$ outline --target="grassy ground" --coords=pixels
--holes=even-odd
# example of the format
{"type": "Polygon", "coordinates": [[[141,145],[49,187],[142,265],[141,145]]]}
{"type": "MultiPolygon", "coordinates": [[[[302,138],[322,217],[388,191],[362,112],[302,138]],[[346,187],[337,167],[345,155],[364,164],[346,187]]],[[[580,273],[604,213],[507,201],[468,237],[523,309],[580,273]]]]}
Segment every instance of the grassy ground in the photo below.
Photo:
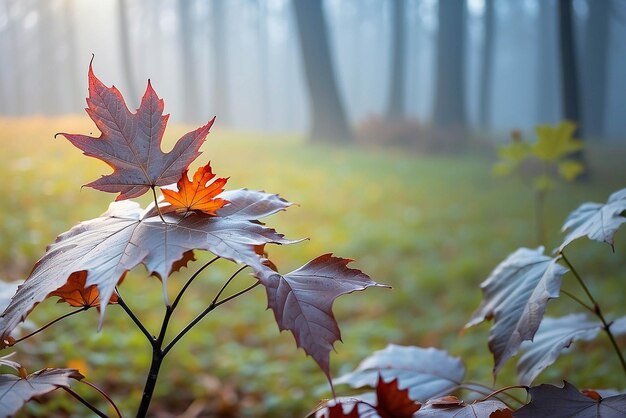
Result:
{"type": "MultiPolygon", "coordinates": [[[[268,224],[291,238],[310,237],[309,241],[291,246],[270,248],[270,256],[284,273],[327,251],[357,260],[354,265],[394,290],[373,289],[339,299],[335,305],[345,344],[338,344],[331,360],[335,375],[353,368],[362,358],[389,343],[442,347],[465,359],[470,379],[491,385],[491,357],[486,349],[488,325],[459,333],[481,298],[478,286],[496,264],[520,246],[535,246],[532,193],[521,180],[492,178],[490,156],[418,156],[395,150],[358,150],[306,144],[291,137],[267,137],[214,130],[197,165],[210,160],[218,176],[230,176],[229,188],[245,187],[277,193],[300,205],[268,219],[268,224]]],[[[297,349],[290,334],[280,334],[259,288],[217,310],[188,335],[166,361],[152,410],[179,413],[193,406],[226,416],[301,416],[329,393],[323,374],[297,349]]],[[[49,242],[75,224],[103,213],[114,196],[80,186],[110,171],[105,164],[83,156],[62,138],[53,139],[54,133],[62,131],[89,133],[96,131],[86,117],[49,119],[0,120],[0,142],[2,146],[0,220],[0,279],[24,279],[49,242]]],[[[79,368],[90,381],[107,390],[130,417],[139,401],[150,358],[149,346],[118,307],[109,307],[103,332],[96,333],[97,311],[75,316],[17,347],[17,359],[33,370],[49,366],[79,368]]],[[[594,176],[590,183],[563,187],[548,198],[549,249],[560,243],[559,227],[567,214],[585,200],[604,201],[609,193],[625,186],[624,152],[593,150],[590,157],[594,176]]],[[[583,242],[572,245],[572,257],[609,313],[623,315],[624,232],[618,234],[616,254],[601,244],[583,242]]],[[[612,371],[619,366],[602,337],[596,345],[586,345],[562,359],[539,379],[557,383],[563,378],[584,387],[624,387],[624,378],[612,371]]],[[[128,275],[121,289],[126,300],[155,333],[163,315],[160,283],[139,270],[128,275]]],[[[181,328],[206,305],[235,266],[224,263],[195,283],[173,328],[181,328]]],[[[68,309],[48,300],[30,316],[40,325],[68,309]]],[[[83,416],[85,409],[60,392],[51,398],[52,406],[75,416],[83,416]]],[[[550,304],[549,313],[564,313],[577,308],[568,300],[560,299],[550,304]]],[[[497,386],[515,383],[512,363],[497,380],[497,386]]],[[[166,148],[187,129],[172,125],[167,134],[166,148]]],[[[171,279],[171,293],[183,283],[193,266],[171,279]]],[[[25,414],[46,416],[46,406],[31,404],[25,414]]],[[[98,399],[87,390],[79,389],[86,398],[98,399]]],[[[207,254],[197,254],[200,261],[209,259],[207,254]]],[[[249,283],[242,277],[240,287],[249,283]]],[[[568,276],[565,286],[572,287],[568,276]]]]}

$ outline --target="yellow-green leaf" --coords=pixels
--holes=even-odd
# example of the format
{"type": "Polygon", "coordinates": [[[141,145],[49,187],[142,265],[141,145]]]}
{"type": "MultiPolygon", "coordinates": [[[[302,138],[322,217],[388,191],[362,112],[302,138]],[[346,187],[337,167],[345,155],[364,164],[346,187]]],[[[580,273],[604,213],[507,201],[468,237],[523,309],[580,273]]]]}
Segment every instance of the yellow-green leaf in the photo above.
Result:
{"type": "Polygon", "coordinates": [[[534,188],[539,191],[547,191],[552,189],[555,187],[555,183],[553,179],[548,175],[541,175],[534,178],[533,183],[534,188]]]}
{"type": "Polygon", "coordinates": [[[532,148],[532,153],[538,158],[545,161],[556,161],[575,151],[582,149],[584,145],[582,141],[572,138],[576,128],[575,123],[568,121],[563,121],[556,126],[546,125],[540,125],[536,127],[537,139],[532,148]]]}
{"type": "Polygon", "coordinates": [[[576,161],[570,160],[566,160],[558,164],[558,170],[561,177],[567,181],[571,182],[577,178],[584,170],[584,165],[576,161]]]}

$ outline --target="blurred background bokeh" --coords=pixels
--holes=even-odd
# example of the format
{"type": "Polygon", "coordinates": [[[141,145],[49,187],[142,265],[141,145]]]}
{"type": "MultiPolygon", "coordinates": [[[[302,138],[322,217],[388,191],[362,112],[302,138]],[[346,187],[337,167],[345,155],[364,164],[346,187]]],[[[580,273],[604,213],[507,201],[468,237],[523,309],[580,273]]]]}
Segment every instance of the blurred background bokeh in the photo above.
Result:
{"type": "MultiPolygon", "coordinates": [[[[84,111],[89,61],[104,84],[118,87],[133,111],[150,79],[171,117],[164,143],[167,150],[179,136],[217,115],[217,120],[196,166],[210,160],[218,176],[230,176],[228,188],[245,187],[276,193],[300,205],[269,219],[268,224],[290,238],[311,237],[309,242],[268,250],[281,271],[287,272],[326,251],[357,260],[354,265],[394,290],[373,289],[337,300],[336,310],[344,341],[331,358],[334,375],[351,370],[363,357],[389,343],[442,347],[466,360],[469,379],[492,385],[492,359],[487,350],[488,325],[458,333],[480,301],[479,285],[497,263],[520,246],[546,245],[548,252],[560,243],[559,229],[568,213],[584,201],[604,201],[626,179],[626,2],[617,0],[0,0],[0,280],[24,279],[53,238],[79,222],[101,215],[115,196],[80,187],[109,171],[106,165],[85,157],[62,138],[52,139],[56,132],[99,134],[84,111]],[[555,124],[565,119],[574,121],[585,148],[581,158],[589,168],[583,181],[560,184],[546,196],[546,242],[536,242],[533,191],[527,175],[497,178],[491,174],[499,145],[510,142],[511,131],[532,143],[537,124],[555,124]]],[[[296,347],[291,334],[279,333],[261,288],[206,317],[168,358],[153,404],[153,416],[302,416],[330,393],[322,372],[296,347]]],[[[119,309],[109,307],[104,329],[96,334],[97,314],[91,311],[72,318],[15,347],[18,359],[32,371],[46,366],[79,368],[92,382],[109,391],[128,417],[135,413],[150,360],[150,347],[119,309]]],[[[623,315],[623,241],[618,233],[615,253],[599,243],[573,243],[572,254],[611,316],[623,315]]],[[[582,387],[624,387],[603,339],[599,347],[584,343],[541,376],[542,381],[558,383],[564,378],[582,387]]],[[[131,272],[120,289],[127,301],[152,328],[158,329],[163,313],[160,283],[142,271],[131,272]]],[[[181,328],[208,303],[235,267],[225,262],[199,280],[174,328],[181,328]]],[[[21,416],[88,416],[84,407],[58,392],[46,404],[30,403],[21,416]]],[[[29,317],[40,326],[69,308],[47,301],[29,317]]],[[[496,386],[516,383],[513,363],[499,375],[496,386]]],[[[549,314],[570,313],[572,304],[560,299],[550,305],[549,314]]],[[[173,294],[194,269],[192,265],[170,280],[173,294]]],[[[106,408],[101,399],[87,388],[80,393],[106,408]]],[[[200,262],[210,259],[208,254],[196,254],[200,262]]]]}

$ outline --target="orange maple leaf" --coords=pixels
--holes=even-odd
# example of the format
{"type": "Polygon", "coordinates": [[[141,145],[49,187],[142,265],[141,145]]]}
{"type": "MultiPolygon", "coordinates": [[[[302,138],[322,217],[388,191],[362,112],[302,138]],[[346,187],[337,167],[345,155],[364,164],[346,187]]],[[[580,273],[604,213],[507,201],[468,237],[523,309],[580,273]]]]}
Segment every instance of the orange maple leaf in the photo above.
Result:
{"type": "Polygon", "coordinates": [[[162,189],[165,200],[171,204],[171,208],[175,210],[179,213],[184,213],[193,210],[199,210],[211,215],[216,216],[216,211],[228,203],[228,201],[220,198],[214,198],[224,191],[224,186],[229,178],[218,178],[209,184],[209,182],[216,176],[212,172],[210,162],[204,166],[199,168],[194,175],[192,180],[188,180],[188,170],[184,171],[181,178],[177,183],[178,191],[162,189]]]}
{"type": "MultiPolygon", "coordinates": [[[[66,284],[55,291],[50,293],[47,297],[57,296],[60,298],[59,303],[65,302],[74,307],[99,307],[100,302],[99,293],[96,285],[85,287],[87,276],[87,271],[79,271],[70,275],[66,284]]],[[[117,303],[117,295],[113,294],[110,299],[109,303],[113,304],[117,303]]],[[[123,276],[119,281],[123,280],[123,276]]]]}

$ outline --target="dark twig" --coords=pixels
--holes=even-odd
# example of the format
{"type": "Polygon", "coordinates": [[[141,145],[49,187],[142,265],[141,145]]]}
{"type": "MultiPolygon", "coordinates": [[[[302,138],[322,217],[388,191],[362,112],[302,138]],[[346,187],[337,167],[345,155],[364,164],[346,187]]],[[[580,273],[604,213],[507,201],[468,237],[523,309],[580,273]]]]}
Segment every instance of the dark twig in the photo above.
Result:
{"type": "Polygon", "coordinates": [[[108,416],[93,405],[87,401],[71,389],[72,388],[61,386],[62,390],[63,389],[93,412],[100,417],[104,418],[108,418],[108,416]]]}
{"type": "Polygon", "coordinates": [[[236,276],[248,266],[243,266],[230,276],[211,303],[210,305],[193,320],[167,345],[163,351],[163,355],[167,354],[180,339],[210,312],[219,306],[231,300],[244,294],[251,290],[259,284],[261,283],[257,282],[251,286],[236,293],[220,301],[218,299],[228,285],[236,276]]]}
{"type": "Polygon", "coordinates": [[[617,343],[613,334],[610,329],[610,323],[606,321],[601,309],[580,275],[561,250],[560,255],[571,271],[587,295],[593,306],[592,312],[599,318],[603,325],[603,329],[607,334],[612,345],[617,354],[625,374],[626,374],[626,361],[617,343]]]}
{"type": "Polygon", "coordinates": [[[90,306],[86,306],[81,308],[65,314],[57,318],[45,325],[27,335],[15,340],[12,345],[14,345],[35,335],[51,326],[60,321],[64,319],[79,313],[86,311],[90,306]]]}
{"type": "Polygon", "coordinates": [[[119,418],[122,418],[121,412],[119,410],[117,406],[111,398],[102,390],[95,385],[85,380],[81,380],[80,382],[92,388],[101,394],[110,404],[116,412],[119,418]]]}
{"type": "Polygon", "coordinates": [[[124,301],[118,289],[116,287],[116,291],[118,298],[117,302],[146,337],[149,341],[152,346],[154,346],[156,341],[155,337],[147,330],[143,324],[137,317],[130,308],[124,301]]]}
{"type": "Polygon", "coordinates": [[[190,277],[181,290],[175,299],[171,306],[172,311],[175,310],[183,295],[189,286],[201,272],[212,264],[221,258],[217,256],[205,264],[200,268],[190,277]]]}

